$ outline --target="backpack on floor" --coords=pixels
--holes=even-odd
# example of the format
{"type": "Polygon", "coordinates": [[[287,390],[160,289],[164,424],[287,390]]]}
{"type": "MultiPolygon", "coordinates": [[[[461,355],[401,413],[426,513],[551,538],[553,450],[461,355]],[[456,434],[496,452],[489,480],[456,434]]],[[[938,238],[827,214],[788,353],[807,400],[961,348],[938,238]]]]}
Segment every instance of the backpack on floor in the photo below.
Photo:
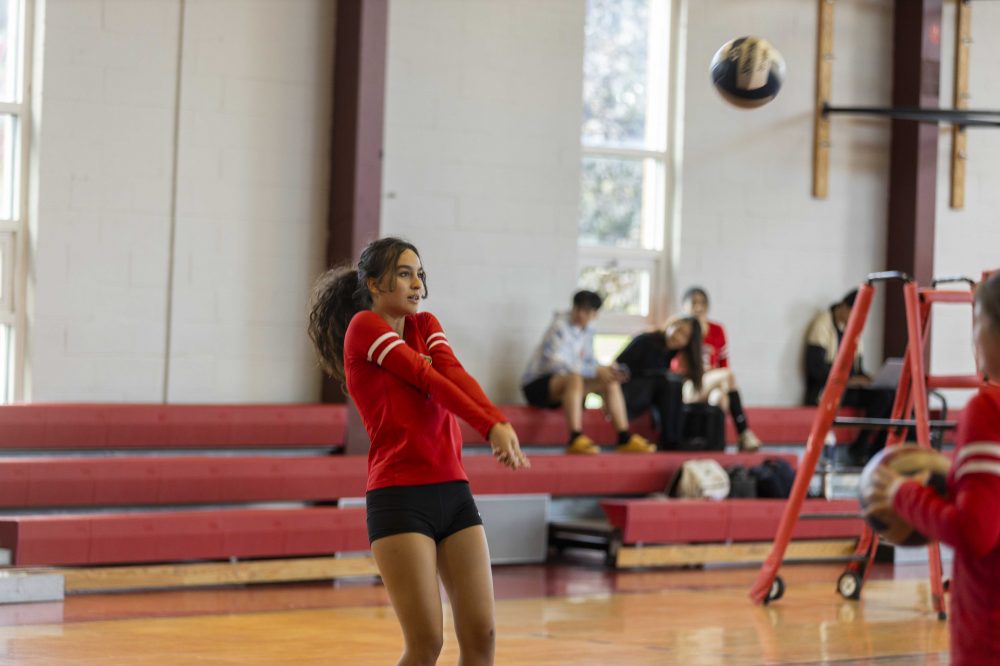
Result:
{"type": "Polygon", "coordinates": [[[757,498],[757,479],[751,474],[751,470],[743,465],[733,465],[727,468],[727,473],[730,480],[730,498],[757,498]]]}
{"type": "Polygon", "coordinates": [[[794,481],[795,472],[789,463],[781,459],[771,458],[752,468],[751,472],[756,480],[757,497],[765,498],[789,498],[794,481]]]}
{"type": "Polygon", "coordinates": [[[676,473],[668,487],[668,495],[672,497],[696,499],[712,499],[719,500],[724,499],[729,495],[730,487],[729,476],[717,461],[711,459],[687,460],[676,473]]]}
{"type": "Polygon", "coordinates": [[[723,451],[725,447],[725,415],[721,408],[705,403],[684,404],[683,413],[683,426],[680,450],[687,451],[723,451]]]}

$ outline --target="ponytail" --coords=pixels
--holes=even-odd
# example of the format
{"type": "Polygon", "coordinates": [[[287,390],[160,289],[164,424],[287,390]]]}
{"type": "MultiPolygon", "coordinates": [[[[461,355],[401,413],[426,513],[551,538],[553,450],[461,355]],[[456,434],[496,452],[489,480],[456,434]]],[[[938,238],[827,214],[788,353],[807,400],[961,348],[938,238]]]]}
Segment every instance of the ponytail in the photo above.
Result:
{"type": "Polygon", "coordinates": [[[323,371],[339,382],[343,382],[345,378],[343,359],[344,339],[348,325],[357,312],[371,307],[371,298],[365,285],[361,284],[357,270],[348,266],[342,266],[330,270],[321,275],[314,285],[310,299],[308,333],[317,355],[319,364],[323,371]]]}
{"type": "MultiPolygon", "coordinates": [[[[314,346],[320,367],[330,376],[341,383],[345,383],[344,356],[344,339],[351,320],[358,312],[371,308],[373,303],[368,287],[369,281],[373,279],[380,290],[393,291],[395,284],[394,272],[400,256],[407,250],[412,250],[419,258],[419,252],[411,243],[394,237],[387,237],[369,243],[362,251],[356,267],[344,265],[329,270],[320,276],[313,286],[309,308],[308,334],[314,346]]],[[[424,291],[421,297],[427,298],[426,280],[424,276],[424,291]]]]}

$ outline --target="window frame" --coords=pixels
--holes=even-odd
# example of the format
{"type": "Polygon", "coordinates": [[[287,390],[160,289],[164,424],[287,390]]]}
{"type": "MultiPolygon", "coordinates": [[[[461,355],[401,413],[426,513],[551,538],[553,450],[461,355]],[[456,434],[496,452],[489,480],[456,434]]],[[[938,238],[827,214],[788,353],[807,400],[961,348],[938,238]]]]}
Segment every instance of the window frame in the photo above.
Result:
{"type": "Polygon", "coordinates": [[[10,115],[15,119],[13,136],[14,140],[12,166],[11,218],[0,218],[0,252],[2,256],[0,299],[0,325],[8,327],[9,348],[0,352],[7,353],[7,377],[0,377],[0,405],[24,399],[25,360],[27,319],[26,306],[28,275],[30,170],[32,128],[34,124],[32,98],[32,65],[33,61],[35,0],[18,0],[18,51],[15,56],[19,66],[14,68],[16,78],[14,102],[0,102],[0,115],[10,115]]]}
{"type": "Polygon", "coordinates": [[[653,188],[652,193],[646,193],[644,181],[644,196],[651,194],[658,199],[652,204],[654,211],[642,223],[641,236],[652,236],[641,248],[586,245],[577,240],[577,276],[586,268],[635,268],[649,271],[650,285],[646,316],[604,311],[595,323],[597,334],[629,334],[662,323],[668,315],[671,299],[676,225],[672,224],[679,209],[676,184],[677,164],[680,136],[677,128],[679,83],[683,77],[679,47],[683,47],[681,31],[686,14],[683,0],[649,0],[649,44],[660,44],[663,48],[647,48],[647,88],[651,93],[647,103],[645,148],[597,144],[581,140],[581,165],[588,157],[634,160],[652,160],[658,167],[660,176],[649,179],[653,188]]]}

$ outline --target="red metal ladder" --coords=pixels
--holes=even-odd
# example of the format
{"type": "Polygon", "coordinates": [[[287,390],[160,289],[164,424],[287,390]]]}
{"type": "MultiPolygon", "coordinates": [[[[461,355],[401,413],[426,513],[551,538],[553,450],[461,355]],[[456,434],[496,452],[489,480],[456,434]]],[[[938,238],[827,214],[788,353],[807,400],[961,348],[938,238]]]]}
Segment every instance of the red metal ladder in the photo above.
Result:
{"type": "MultiPolygon", "coordinates": [[[[983,380],[975,375],[950,376],[926,374],[924,366],[925,344],[930,323],[932,303],[973,303],[973,293],[936,289],[938,284],[957,281],[973,282],[965,278],[947,278],[935,281],[932,288],[920,290],[911,278],[899,271],[871,274],[860,287],[824,390],[799,469],[770,552],[749,594],[754,603],[767,603],[782,597],[784,584],[778,572],[828,433],[835,422],[836,414],[850,374],[858,341],[869,311],[876,283],[900,280],[903,284],[908,341],[891,417],[888,421],[875,419],[879,425],[892,425],[885,445],[899,445],[905,436],[906,426],[916,425],[918,445],[930,448],[930,427],[952,427],[951,423],[930,421],[926,392],[931,388],[977,388],[983,380]],[[913,412],[915,420],[904,419],[913,412]]],[[[838,580],[838,591],[847,598],[858,598],[878,546],[878,536],[866,525],[847,569],[838,580]]],[[[945,616],[940,554],[937,542],[928,545],[933,607],[942,620],[945,616]]]]}

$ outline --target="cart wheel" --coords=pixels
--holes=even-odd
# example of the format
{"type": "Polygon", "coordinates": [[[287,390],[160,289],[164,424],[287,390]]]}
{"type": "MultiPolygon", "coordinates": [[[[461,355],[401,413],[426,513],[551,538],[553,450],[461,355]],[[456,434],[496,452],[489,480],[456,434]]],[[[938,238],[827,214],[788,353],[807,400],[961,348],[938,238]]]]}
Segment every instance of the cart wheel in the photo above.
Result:
{"type": "Polygon", "coordinates": [[[852,571],[846,571],[838,578],[837,587],[838,592],[845,598],[856,600],[860,598],[862,585],[862,580],[860,575],[852,571]]]}
{"type": "Polygon", "coordinates": [[[950,579],[944,579],[942,582],[943,591],[945,592],[949,592],[950,590],[950,579]]]}
{"type": "Polygon", "coordinates": [[[782,578],[780,576],[776,576],[772,582],[766,598],[765,598],[764,603],[766,604],[772,601],[780,599],[783,595],[785,590],[785,585],[782,578]]]}

